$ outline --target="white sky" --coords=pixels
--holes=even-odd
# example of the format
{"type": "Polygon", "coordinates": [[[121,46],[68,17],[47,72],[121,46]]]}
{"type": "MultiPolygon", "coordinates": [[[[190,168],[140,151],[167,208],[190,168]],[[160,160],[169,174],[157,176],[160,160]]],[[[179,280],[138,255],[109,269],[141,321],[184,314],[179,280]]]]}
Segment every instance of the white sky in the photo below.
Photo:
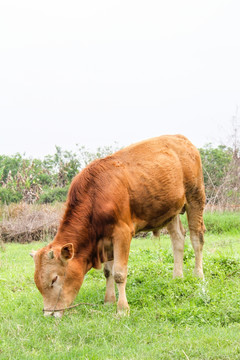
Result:
{"type": "Polygon", "coordinates": [[[34,157],[53,153],[56,144],[67,150],[74,149],[76,143],[93,149],[103,145],[111,145],[116,141],[122,146],[147,138],[169,133],[181,133],[187,136],[198,146],[224,138],[228,134],[231,119],[240,103],[240,1],[222,0],[144,0],[108,0],[69,1],[53,0],[0,0],[0,154],[25,153],[34,157]]]}

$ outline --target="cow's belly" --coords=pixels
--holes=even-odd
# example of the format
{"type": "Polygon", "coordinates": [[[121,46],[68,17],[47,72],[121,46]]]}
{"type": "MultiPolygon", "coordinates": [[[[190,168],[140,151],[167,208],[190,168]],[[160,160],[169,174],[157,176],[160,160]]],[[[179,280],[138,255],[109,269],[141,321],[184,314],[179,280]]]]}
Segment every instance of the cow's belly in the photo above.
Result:
{"type": "Polygon", "coordinates": [[[154,179],[153,177],[149,180],[143,178],[137,185],[134,192],[133,190],[130,194],[130,205],[132,217],[132,221],[136,232],[142,230],[150,230],[160,228],[165,226],[179,213],[180,213],[186,202],[185,191],[182,179],[182,177],[176,175],[173,177],[166,177],[163,179],[154,179]]]}
{"type": "Polygon", "coordinates": [[[180,213],[185,203],[185,197],[184,196],[173,204],[173,206],[167,207],[168,206],[158,208],[152,207],[151,209],[151,205],[143,207],[141,213],[138,209],[137,214],[135,213],[132,214],[132,222],[136,233],[140,231],[149,231],[161,228],[166,226],[176,215],[180,213]]]}

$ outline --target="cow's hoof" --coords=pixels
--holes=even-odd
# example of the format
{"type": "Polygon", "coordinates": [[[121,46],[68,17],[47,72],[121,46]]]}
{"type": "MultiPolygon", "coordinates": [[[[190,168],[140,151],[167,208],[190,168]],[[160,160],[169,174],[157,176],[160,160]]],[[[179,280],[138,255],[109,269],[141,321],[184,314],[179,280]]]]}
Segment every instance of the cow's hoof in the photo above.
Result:
{"type": "Polygon", "coordinates": [[[116,297],[114,296],[110,296],[112,297],[105,297],[104,301],[104,305],[110,305],[115,303],[116,301],[116,297]]]}
{"type": "Polygon", "coordinates": [[[130,315],[130,308],[125,308],[123,309],[118,309],[117,312],[117,317],[129,317],[130,315]]]}
{"type": "Polygon", "coordinates": [[[173,279],[178,278],[183,278],[183,273],[181,272],[174,272],[173,275],[173,279]]]}
{"type": "Polygon", "coordinates": [[[195,276],[204,280],[204,275],[202,270],[195,269],[194,272],[194,274],[195,276]]]}
{"type": "Polygon", "coordinates": [[[115,301],[104,301],[104,304],[105,306],[109,306],[114,305],[115,301]]]}

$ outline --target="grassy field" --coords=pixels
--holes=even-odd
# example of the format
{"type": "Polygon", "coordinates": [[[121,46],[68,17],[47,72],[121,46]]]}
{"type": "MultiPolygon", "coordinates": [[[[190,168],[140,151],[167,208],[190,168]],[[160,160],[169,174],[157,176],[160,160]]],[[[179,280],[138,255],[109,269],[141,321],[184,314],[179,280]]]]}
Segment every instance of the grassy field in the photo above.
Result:
{"type": "Polygon", "coordinates": [[[235,231],[216,234],[209,233],[205,236],[204,259],[205,281],[193,277],[194,255],[187,235],[184,262],[184,279],[172,279],[173,259],[169,236],[163,236],[159,239],[133,239],[130,252],[127,295],[131,311],[130,317],[120,318],[116,315],[116,306],[104,306],[105,279],[101,271],[92,270],[87,274],[82,288],[75,302],[91,302],[97,306],[83,306],[68,311],[62,319],[44,318],[42,314],[42,299],[33,281],[34,264],[29,255],[30,250],[42,247],[45,243],[19,244],[6,244],[4,249],[0,249],[0,359],[136,359],[240,359],[240,233],[235,231]]]}

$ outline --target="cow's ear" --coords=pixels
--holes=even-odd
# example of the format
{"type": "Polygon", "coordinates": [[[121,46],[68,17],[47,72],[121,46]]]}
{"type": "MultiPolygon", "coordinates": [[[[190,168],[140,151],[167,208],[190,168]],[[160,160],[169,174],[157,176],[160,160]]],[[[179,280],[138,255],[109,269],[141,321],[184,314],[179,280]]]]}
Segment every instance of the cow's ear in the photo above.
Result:
{"type": "Polygon", "coordinates": [[[65,261],[71,260],[74,256],[74,248],[72,243],[69,243],[65,245],[61,248],[61,259],[65,261]]]}

